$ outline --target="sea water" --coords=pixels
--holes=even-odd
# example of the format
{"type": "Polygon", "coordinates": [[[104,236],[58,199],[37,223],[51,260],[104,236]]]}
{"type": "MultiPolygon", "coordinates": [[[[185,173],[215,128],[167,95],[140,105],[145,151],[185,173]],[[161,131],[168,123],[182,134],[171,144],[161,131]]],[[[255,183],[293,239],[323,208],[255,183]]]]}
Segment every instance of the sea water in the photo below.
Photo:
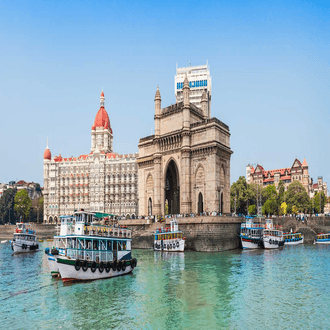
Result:
{"type": "Polygon", "coordinates": [[[277,250],[238,250],[220,253],[200,253],[196,252],[174,253],[164,253],[147,250],[134,250],[132,255],[138,259],[138,265],[133,274],[110,279],[68,284],[63,284],[61,280],[50,278],[46,256],[43,251],[51,242],[40,243],[42,251],[29,254],[12,255],[10,244],[0,244],[0,329],[195,329],[330,329],[330,292],[328,279],[330,278],[330,247],[318,245],[302,245],[287,247],[277,250]]]}

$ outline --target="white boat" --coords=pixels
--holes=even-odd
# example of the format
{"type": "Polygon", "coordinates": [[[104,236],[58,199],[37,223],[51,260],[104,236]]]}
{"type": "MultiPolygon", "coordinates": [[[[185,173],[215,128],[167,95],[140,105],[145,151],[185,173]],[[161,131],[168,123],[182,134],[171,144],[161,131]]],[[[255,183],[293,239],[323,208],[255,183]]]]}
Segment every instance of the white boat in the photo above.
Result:
{"type": "Polygon", "coordinates": [[[57,255],[54,250],[50,251],[49,257],[54,257],[61,277],[64,282],[71,281],[86,281],[112,277],[131,273],[137,264],[137,260],[131,256],[131,231],[130,229],[114,225],[110,226],[103,225],[99,222],[95,222],[95,213],[91,213],[80,211],[75,213],[74,224],[68,222],[68,218],[63,217],[61,223],[61,231],[59,236],[54,237],[55,242],[59,242],[58,253],[57,255]]]}
{"type": "Polygon", "coordinates": [[[242,246],[243,249],[259,249],[263,248],[262,235],[262,233],[265,228],[265,224],[261,223],[254,223],[253,220],[254,218],[250,217],[246,217],[246,222],[241,224],[241,228],[240,235],[242,246]]]}
{"type": "Polygon", "coordinates": [[[286,245],[294,245],[303,244],[304,240],[304,236],[300,233],[295,232],[292,232],[288,233],[283,233],[284,243],[286,245]]]}
{"type": "Polygon", "coordinates": [[[1,244],[4,244],[8,242],[8,240],[3,240],[2,239],[1,244]]]}
{"type": "MultiPolygon", "coordinates": [[[[57,259],[59,255],[65,256],[65,251],[67,244],[66,236],[74,234],[74,230],[75,218],[74,216],[60,216],[61,227],[60,225],[56,230],[60,230],[59,234],[55,236],[52,240],[54,243],[53,248],[45,248],[45,254],[47,255],[47,259],[50,272],[53,277],[60,277],[59,268],[57,263],[57,259]]],[[[86,218],[88,217],[88,213],[86,211],[86,218]]]]}
{"type": "Polygon", "coordinates": [[[262,235],[263,244],[265,249],[275,249],[284,246],[283,231],[274,228],[273,224],[272,219],[266,219],[265,229],[263,230],[262,235]]]}
{"type": "Polygon", "coordinates": [[[313,244],[330,244],[330,233],[321,233],[317,235],[315,239],[313,244]]]}
{"type": "Polygon", "coordinates": [[[39,249],[39,246],[37,242],[37,238],[35,230],[33,230],[32,225],[23,223],[17,223],[15,228],[14,235],[11,245],[12,245],[12,249],[14,252],[14,254],[22,253],[35,252],[39,249]]]}
{"type": "Polygon", "coordinates": [[[158,228],[154,234],[154,242],[153,247],[155,251],[179,252],[184,252],[185,244],[185,239],[183,236],[182,232],[178,230],[178,222],[175,218],[170,221],[170,228],[158,228]]]}

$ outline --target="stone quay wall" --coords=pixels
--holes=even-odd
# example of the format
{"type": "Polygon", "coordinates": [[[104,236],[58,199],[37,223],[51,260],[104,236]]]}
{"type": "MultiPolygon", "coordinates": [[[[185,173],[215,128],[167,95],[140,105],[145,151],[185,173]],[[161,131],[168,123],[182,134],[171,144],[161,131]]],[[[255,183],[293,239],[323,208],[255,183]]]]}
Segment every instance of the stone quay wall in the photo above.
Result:
{"type": "MultiPolygon", "coordinates": [[[[191,217],[178,218],[179,224],[179,228],[183,233],[183,235],[186,239],[186,249],[189,250],[205,252],[217,252],[235,249],[240,247],[240,242],[239,235],[242,218],[228,217],[215,217],[209,216],[207,217],[201,216],[190,218],[191,217]]],[[[153,248],[153,234],[157,228],[164,227],[170,227],[170,219],[166,219],[166,223],[152,223],[151,220],[141,219],[134,220],[121,220],[119,224],[126,225],[132,229],[132,248],[149,249],[153,248]]]]}
{"type": "MultiPolygon", "coordinates": [[[[239,237],[240,229],[240,224],[244,222],[244,218],[234,217],[225,217],[200,216],[191,218],[190,217],[178,218],[179,223],[179,227],[186,239],[186,249],[195,251],[206,252],[216,252],[230,250],[240,248],[240,241],[239,237]]],[[[273,218],[274,224],[280,226],[284,232],[296,231],[304,233],[304,244],[312,244],[317,234],[323,232],[330,232],[330,217],[311,217],[302,221],[292,217],[273,218]]],[[[126,225],[132,229],[132,248],[141,249],[152,249],[153,245],[153,234],[157,228],[164,227],[170,227],[170,219],[166,219],[166,221],[161,223],[153,223],[152,220],[142,219],[119,220],[120,225],[126,225]]],[[[36,229],[38,238],[48,239],[53,237],[56,233],[55,225],[51,225],[37,224],[36,229]]],[[[15,225],[0,225],[0,240],[11,240],[15,229],[15,225]]]]}

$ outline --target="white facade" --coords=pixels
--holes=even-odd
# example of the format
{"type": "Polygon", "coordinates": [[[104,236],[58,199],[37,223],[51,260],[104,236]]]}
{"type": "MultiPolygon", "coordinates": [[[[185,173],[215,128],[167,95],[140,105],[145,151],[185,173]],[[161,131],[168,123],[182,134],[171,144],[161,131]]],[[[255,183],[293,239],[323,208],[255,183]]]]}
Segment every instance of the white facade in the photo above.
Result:
{"type": "Polygon", "coordinates": [[[207,116],[211,118],[211,89],[212,83],[209,69],[207,64],[205,65],[197,66],[193,67],[177,68],[176,70],[175,83],[175,95],[177,103],[183,101],[183,83],[186,75],[189,83],[190,91],[190,102],[200,108],[201,108],[201,100],[204,90],[208,99],[208,112],[207,116]]]}
{"type": "Polygon", "coordinates": [[[112,153],[112,131],[109,118],[104,108],[104,94],[102,106],[102,91],[101,98],[101,107],[97,114],[92,128],[91,139],[91,153],[76,157],[64,158],[60,155],[52,158],[47,145],[44,155],[44,222],[48,223],[53,222],[58,222],[60,215],[70,215],[76,210],[83,209],[87,211],[94,211],[107,213],[117,215],[137,215],[138,207],[138,183],[136,159],[138,154],[119,155],[116,153],[112,153]]]}

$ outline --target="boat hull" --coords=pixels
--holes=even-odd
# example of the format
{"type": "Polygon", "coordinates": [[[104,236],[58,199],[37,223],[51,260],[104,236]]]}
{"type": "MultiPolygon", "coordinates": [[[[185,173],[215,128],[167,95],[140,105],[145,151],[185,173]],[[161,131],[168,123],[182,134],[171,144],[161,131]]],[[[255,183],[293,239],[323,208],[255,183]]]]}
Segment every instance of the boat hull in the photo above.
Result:
{"type": "Polygon", "coordinates": [[[263,247],[261,239],[255,239],[241,236],[241,240],[242,248],[245,249],[261,249],[263,247]]]}
{"type": "Polygon", "coordinates": [[[50,271],[52,277],[58,277],[59,275],[59,269],[57,261],[57,257],[59,256],[55,256],[51,254],[47,254],[48,264],[50,271]]]}
{"type": "Polygon", "coordinates": [[[154,242],[154,250],[157,251],[176,252],[184,252],[185,244],[185,240],[181,239],[177,239],[173,240],[162,240],[164,241],[156,240],[154,242]]]}
{"type": "Polygon", "coordinates": [[[263,244],[265,249],[276,249],[284,246],[284,240],[280,240],[278,237],[274,236],[268,236],[263,239],[263,244]]]}
{"type": "Polygon", "coordinates": [[[285,243],[283,244],[288,245],[295,245],[302,244],[304,243],[304,239],[302,236],[302,239],[294,241],[285,241],[285,243]]]}
{"type": "Polygon", "coordinates": [[[14,252],[14,254],[25,253],[30,253],[37,252],[39,247],[35,242],[22,241],[18,242],[14,241],[12,243],[12,249],[14,252]]]}
{"type": "Polygon", "coordinates": [[[95,271],[96,272],[92,272],[92,270],[89,266],[85,272],[81,267],[78,271],[75,268],[74,260],[70,260],[58,257],[57,262],[60,274],[63,282],[78,281],[89,281],[114,277],[128,274],[132,272],[134,268],[130,265],[126,266],[126,270],[113,270],[112,267],[108,273],[105,268],[101,273],[98,267],[95,271]]]}
{"type": "Polygon", "coordinates": [[[316,240],[315,239],[314,244],[325,244],[329,245],[330,244],[330,240],[316,240]]]}

